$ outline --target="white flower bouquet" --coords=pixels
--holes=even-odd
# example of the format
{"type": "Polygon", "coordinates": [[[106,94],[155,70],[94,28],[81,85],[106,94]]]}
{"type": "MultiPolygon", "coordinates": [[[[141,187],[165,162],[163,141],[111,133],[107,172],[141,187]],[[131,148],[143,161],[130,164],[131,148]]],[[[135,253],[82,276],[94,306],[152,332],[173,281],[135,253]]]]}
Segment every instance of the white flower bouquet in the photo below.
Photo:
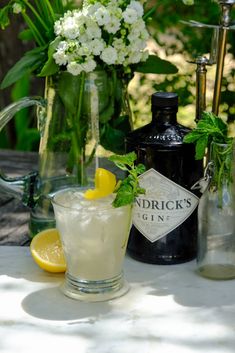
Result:
{"type": "Polygon", "coordinates": [[[148,9],[147,1],[125,0],[84,0],[81,8],[77,9],[75,1],[71,0],[11,0],[4,7],[0,8],[0,25],[2,30],[10,24],[10,14],[21,14],[27,27],[19,36],[23,40],[34,41],[36,48],[25,53],[25,54],[8,72],[1,84],[1,88],[5,88],[13,84],[27,72],[31,72],[40,77],[50,76],[61,70],[66,70],[75,75],[85,72],[92,72],[98,65],[105,66],[117,65],[125,74],[129,75],[137,71],[144,73],[177,73],[176,67],[167,61],[161,59],[156,55],[148,55],[146,48],[149,35],[145,24],[154,13],[155,8],[148,9]]]}
{"type": "MultiPolygon", "coordinates": [[[[66,173],[72,173],[76,165],[77,174],[83,175],[82,169],[89,164],[95,152],[95,147],[91,153],[91,157],[86,158],[85,153],[91,114],[98,116],[99,142],[104,148],[113,152],[120,153],[124,152],[124,140],[131,127],[128,111],[123,109],[123,104],[128,105],[128,97],[122,93],[135,72],[162,74],[177,73],[177,68],[169,62],[161,59],[156,55],[150,55],[146,49],[149,36],[146,23],[154,13],[155,8],[149,8],[147,1],[127,0],[84,0],[81,7],[76,6],[75,1],[65,0],[10,0],[7,5],[0,9],[0,26],[4,29],[10,22],[10,14],[22,15],[27,28],[19,34],[21,39],[35,42],[35,48],[27,52],[7,73],[1,84],[1,88],[8,87],[23,77],[26,72],[41,77],[46,77],[47,87],[46,92],[50,94],[46,98],[49,107],[53,107],[48,113],[49,118],[42,124],[46,127],[48,138],[45,144],[45,156],[63,152],[68,155],[66,169],[66,173]],[[95,82],[97,83],[98,97],[92,99],[89,91],[91,75],[96,75],[95,82]],[[98,107],[98,114],[94,113],[95,103],[98,107]],[[88,106],[92,101],[94,106],[88,106]]],[[[54,167],[48,167],[46,162],[41,163],[44,167],[45,174],[50,169],[58,170],[58,163],[54,157],[54,167]]]]}
{"type": "Polygon", "coordinates": [[[104,65],[122,65],[124,69],[128,72],[129,66],[144,61],[149,57],[146,48],[149,35],[143,18],[144,12],[143,5],[138,1],[132,0],[126,3],[121,0],[111,0],[100,2],[86,1],[82,10],[68,11],[62,18],[55,22],[55,32],[57,36],[55,40],[56,48],[53,57],[56,63],[62,67],[66,67],[67,71],[74,75],[79,75],[82,71],[91,72],[96,68],[97,64],[104,65]]]}

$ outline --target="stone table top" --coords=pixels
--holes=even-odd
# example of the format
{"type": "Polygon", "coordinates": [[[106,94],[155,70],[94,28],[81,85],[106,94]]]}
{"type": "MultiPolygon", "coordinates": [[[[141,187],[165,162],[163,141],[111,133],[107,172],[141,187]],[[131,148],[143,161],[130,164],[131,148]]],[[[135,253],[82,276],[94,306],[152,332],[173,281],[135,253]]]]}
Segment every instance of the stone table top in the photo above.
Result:
{"type": "Polygon", "coordinates": [[[33,262],[28,247],[10,246],[0,246],[0,353],[39,353],[51,351],[58,353],[67,352],[92,353],[205,353],[235,353],[235,281],[213,281],[202,278],[195,272],[195,262],[171,266],[160,266],[143,264],[126,257],[124,267],[124,271],[131,288],[125,296],[111,301],[100,303],[84,303],[65,297],[59,289],[65,275],[61,274],[54,275],[43,271],[33,262]]]}

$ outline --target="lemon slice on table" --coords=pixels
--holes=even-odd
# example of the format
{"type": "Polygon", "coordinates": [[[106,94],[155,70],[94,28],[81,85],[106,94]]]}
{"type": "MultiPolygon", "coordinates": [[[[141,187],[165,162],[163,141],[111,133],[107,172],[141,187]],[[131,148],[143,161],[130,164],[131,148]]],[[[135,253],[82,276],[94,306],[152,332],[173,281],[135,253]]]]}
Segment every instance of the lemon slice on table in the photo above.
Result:
{"type": "Polygon", "coordinates": [[[49,272],[57,273],[61,272],[65,272],[66,268],[66,264],[62,247],[58,230],[54,228],[48,229],[41,232],[34,236],[32,240],[30,245],[30,249],[32,256],[35,261],[39,266],[41,268],[49,272]]]}
{"type": "Polygon", "coordinates": [[[114,174],[107,170],[103,168],[98,168],[96,169],[95,178],[95,189],[89,189],[84,193],[84,197],[89,200],[92,200],[104,197],[109,195],[112,194],[115,188],[117,181],[116,182],[116,177],[114,174]]]}

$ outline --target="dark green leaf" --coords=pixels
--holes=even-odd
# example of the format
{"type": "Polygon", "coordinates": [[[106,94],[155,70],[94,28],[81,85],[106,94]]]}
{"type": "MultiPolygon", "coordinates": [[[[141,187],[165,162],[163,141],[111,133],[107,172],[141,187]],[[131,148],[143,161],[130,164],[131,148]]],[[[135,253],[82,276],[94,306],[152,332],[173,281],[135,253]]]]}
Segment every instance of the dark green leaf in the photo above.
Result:
{"type": "Polygon", "coordinates": [[[177,67],[168,61],[159,58],[158,56],[154,55],[150,55],[146,61],[141,63],[137,65],[134,71],[143,73],[148,74],[146,73],[161,74],[174,74],[178,72],[178,71],[177,67]]]}
{"type": "Polygon", "coordinates": [[[137,157],[135,152],[130,152],[130,153],[123,155],[113,155],[109,157],[109,161],[110,160],[116,164],[127,165],[132,166],[137,157]]]}
{"type": "Polygon", "coordinates": [[[206,150],[208,144],[208,140],[207,136],[203,136],[197,140],[196,147],[196,153],[195,158],[196,160],[200,160],[204,158],[206,150]]]}
{"type": "Polygon", "coordinates": [[[144,165],[142,164],[138,164],[136,167],[136,171],[138,175],[139,175],[145,172],[146,169],[144,165]]]}
{"type": "Polygon", "coordinates": [[[122,153],[124,150],[124,145],[125,133],[121,130],[113,128],[108,122],[101,130],[101,135],[100,137],[101,141],[101,145],[108,150],[109,150],[115,153],[122,153]]]}
{"type": "Polygon", "coordinates": [[[130,204],[132,204],[134,201],[134,196],[132,187],[129,185],[121,185],[119,189],[116,197],[113,203],[114,208],[115,207],[119,207],[124,206],[130,204]]]}
{"type": "Polygon", "coordinates": [[[210,144],[211,142],[215,142],[223,144],[227,144],[227,139],[228,127],[226,123],[222,119],[211,112],[203,112],[202,117],[197,124],[196,128],[187,134],[184,138],[184,143],[194,143],[196,146],[196,152],[195,159],[199,160],[203,158],[205,154],[206,149],[210,144]]]}
{"type": "Polygon", "coordinates": [[[152,16],[155,12],[157,8],[156,4],[155,6],[154,6],[150,9],[144,14],[143,19],[145,21],[152,16]]]}
{"type": "Polygon", "coordinates": [[[67,111],[71,115],[77,114],[79,108],[78,106],[80,103],[78,99],[79,95],[80,95],[81,85],[83,85],[84,75],[73,76],[73,75],[68,72],[64,71],[59,73],[59,79],[58,87],[59,91],[59,95],[67,111]]]}
{"type": "Polygon", "coordinates": [[[19,39],[26,41],[33,40],[34,38],[32,31],[30,29],[26,29],[22,31],[21,31],[18,36],[19,39]]]}
{"type": "Polygon", "coordinates": [[[8,5],[6,6],[1,9],[0,10],[0,26],[3,31],[10,23],[9,16],[10,6],[8,5]]]}
{"type": "Polygon", "coordinates": [[[115,191],[117,194],[112,206],[116,207],[120,207],[129,204],[133,204],[136,196],[145,193],[145,190],[139,186],[138,175],[144,172],[146,168],[142,164],[138,164],[136,168],[135,161],[137,157],[136,152],[131,152],[124,155],[113,155],[108,159],[113,162],[114,162],[116,166],[125,171],[128,171],[129,175],[120,183],[118,185],[115,191]]]}
{"type": "Polygon", "coordinates": [[[106,109],[102,111],[99,115],[99,120],[101,123],[105,123],[109,121],[112,117],[112,116],[114,113],[114,106],[113,102],[110,101],[110,103],[106,109]]]}
{"type": "Polygon", "coordinates": [[[20,79],[26,74],[35,71],[42,64],[44,57],[44,49],[46,48],[37,48],[27,52],[8,72],[4,78],[1,84],[1,89],[3,89],[11,85],[16,82],[20,79]]]}
{"type": "Polygon", "coordinates": [[[53,55],[54,54],[59,42],[60,42],[60,38],[58,37],[52,42],[51,42],[48,48],[48,58],[40,73],[37,75],[40,77],[44,77],[52,75],[59,71],[59,67],[55,62],[53,55]]]}

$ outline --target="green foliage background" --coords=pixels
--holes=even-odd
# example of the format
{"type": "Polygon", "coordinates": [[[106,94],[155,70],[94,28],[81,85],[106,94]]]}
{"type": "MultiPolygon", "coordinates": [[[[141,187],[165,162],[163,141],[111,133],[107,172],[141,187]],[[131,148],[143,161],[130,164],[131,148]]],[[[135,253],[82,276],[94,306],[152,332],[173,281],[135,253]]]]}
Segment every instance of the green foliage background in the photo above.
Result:
{"type": "MultiPolygon", "coordinates": [[[[173,62],[179,66],[179,73],[175,75],[146,75],[138,74],[131,83],[129,88],[132,105],[134,125],[137,127],[147,123],[151,118],[150,107],[150,96],[155,91],[173,91],[179,93],[181,108],[179,112],[179,116],[180,122],[190,125],[194,117],[195,93],[195,65],[187,63],[198,55],[206,55],[210,52],[212,31],[209,29],[198,29],[187,26],[179,21],[184,20],[193,20],[213,24],[218,24],[220,17],[220,9],[217,1],[209,0],[195,0],[194,5],[190,6],[185,6],[181,0],[153,0],[148,2],[148,7],[156,5],[156,10],[149,24],[149,29],[153,39],[152,43],[150,43],[151,48],[162,58],[173,62]]],[[[38,150],[39,135],[36,128],[36,123],[35,112],[26,110],[16,115],[14,124],[16,139],[14,148],[22,150],[38,150]]],[[[230,31],[228,41],[228,49],[230,61],[226,69],[226,74],[223,80],[223,87],[221,101],[222,112],[231,120],[235,120],[235,110],[234,106],[235,96],[235,85],[233,85],[235,73],[235,69],[233,63],[235,48],[235,33],[230,31]]],[[[11,100],[16,100],[22,96],[29,95],[35,82],[31,80],[26,76],[12,88],[11,95],[11,100]]],[[[4,131],[0,136],[0,148],[8,148],[12,146],[4,131]]],[[[213,90],[213,68],[208,68],[208,74],[212,77],[209,86],[209,91],[213,90]]],[[[43,93],[40,85],[39,94],[43,93]]],[[[232,17],[235,18],[234,8],[232,17]]]]}

